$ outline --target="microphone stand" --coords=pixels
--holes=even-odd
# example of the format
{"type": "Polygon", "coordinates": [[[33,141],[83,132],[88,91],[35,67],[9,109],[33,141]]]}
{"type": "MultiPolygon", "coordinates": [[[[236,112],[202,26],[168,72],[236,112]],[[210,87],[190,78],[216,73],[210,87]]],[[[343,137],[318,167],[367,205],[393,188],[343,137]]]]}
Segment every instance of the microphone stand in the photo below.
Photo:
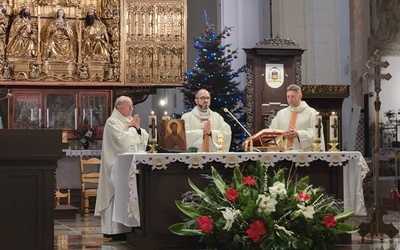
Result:
{"type": "Polygon", "coordinates": [[[5,97],[0,98],[0,102],[1,101],[8,98],[12,96],[11,92],[10,94],[9,92],[5,97]]]}
{"type": "MultiPolygon", "coordinates": [[[[237,119],[227,108],[224,108],[223,111],[229,114],[235,121],[249,136],[250,137],[252,136],[249,132],[237,119]]],[[[253,150],[253,142],[250,138],[250,152],[254,151],[253,150]]]]}

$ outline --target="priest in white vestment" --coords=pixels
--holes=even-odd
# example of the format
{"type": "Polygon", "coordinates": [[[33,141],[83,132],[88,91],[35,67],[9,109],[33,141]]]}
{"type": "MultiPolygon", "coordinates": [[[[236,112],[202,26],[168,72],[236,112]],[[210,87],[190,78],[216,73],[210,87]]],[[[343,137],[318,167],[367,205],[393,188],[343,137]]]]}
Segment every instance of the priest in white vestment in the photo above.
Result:
{"type": "MultiPolygon", "coordinates": [[[[315,126],[315,122],[317,111],[311,107],[304,101],[302,101],[302,94],[300,86],[293,84],[288,86],[286,95],[288,104],[289,106],[279,111],[271,123],[269,129],[275,129],[284,130],[285,150],[308,151],[313,151],[314,135],[313,127],[315,126]]],[[[321,131],[321,150],[325,151],[325,144],[322,125],[321,123],[320,133],[321,131]]]]}
{"type": "Polygon", "coordinates": [[[185,122],[185,126],[187,147],[197,147],[199,152],[215,152],[219,150],[219,146],[218,137],[223,136],[222,148],[225,152],[229,152],[232,135],[230,125],[226,123],[221,115],[209,109],[210,103],[211,103],[210,94],[207,90],[201,89],[196,93],[195,98],[196,107],[191,111],[182,115],[182,118],[185,122]]]}
{"type": "Polygon", "coordinates": [[[100,175],[95,210],[95,215],[101,216],[101,231],[105,237],[110,237],[116,240],[122,240],[126,237],[126,233],[131,233],[131,228],[119,223],[112,221],[114,194],[114,186],[111,177],[112,168],[117,155],[130,151],[138,151],[139,144],[147,146],[149,136],[145,129],[140,128],[140,119],[138,115],[132,116],[133,106],[132,100],[126,96],[122,96],[116,99],[114,109],[111,115],[107,120],[104,128],[103,137],[101,160],[100,175]]]}

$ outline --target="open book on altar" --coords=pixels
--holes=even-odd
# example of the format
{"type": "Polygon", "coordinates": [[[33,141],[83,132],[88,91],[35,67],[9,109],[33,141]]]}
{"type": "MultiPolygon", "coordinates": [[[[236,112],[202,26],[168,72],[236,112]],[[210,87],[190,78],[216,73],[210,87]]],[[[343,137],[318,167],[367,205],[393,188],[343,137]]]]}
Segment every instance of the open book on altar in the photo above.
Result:
{"type": "Polygon", "coordinates": [[[249,148],[253,147],[258,149],[261,151],[284,151],[284,146],[283,135],[285,131],[282,130],[272,129],[267,128],[262,130],[255,134],[250,137],[244,142],[245,149],[247,152],[249,148]]]}

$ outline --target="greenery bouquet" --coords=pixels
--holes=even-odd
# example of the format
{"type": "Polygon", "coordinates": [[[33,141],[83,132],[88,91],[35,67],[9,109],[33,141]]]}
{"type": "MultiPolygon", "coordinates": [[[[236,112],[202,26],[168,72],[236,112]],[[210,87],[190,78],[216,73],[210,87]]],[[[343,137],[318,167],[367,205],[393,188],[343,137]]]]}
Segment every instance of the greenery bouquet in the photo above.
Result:
{"type": "Polygon", "coordinates": [[[211,175],[212,184],[202,190],[189,180],[189,184],[193,190],[184,194],[182,201],[176,201],[176,205],[185,215],[183,222],[177,223],[170,226],[169,230],[178,235],[201,235],[200,241],[204,243],[208,249],[228,249],[233,250],[254,249],[327,249],[335,245],[339,234],[358,232],[358,227],[343,221],[352,214],[353,210],[343,212],[338,201],[331,197],[327,196],[322,188],[315,188],[309,184],[309,178],[305,177],[294,183],[289,177],[285,178],[284,169],[280,169],[272,176],[267,175],[267,168],[257,162],[256,167],[252,166],[244,173],[237,166],[234,170],[232,182],[227,184],[213,167],[211,175]]]}

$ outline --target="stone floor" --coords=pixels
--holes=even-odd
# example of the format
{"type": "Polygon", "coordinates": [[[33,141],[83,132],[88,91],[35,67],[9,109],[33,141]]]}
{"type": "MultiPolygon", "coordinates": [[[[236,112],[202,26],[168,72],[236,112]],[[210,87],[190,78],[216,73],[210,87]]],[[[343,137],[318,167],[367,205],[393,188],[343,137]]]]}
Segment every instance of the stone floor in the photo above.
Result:
{"type": "MultiPolygon", "coordinates": [[[[75,219],[65,219],[55,220],[54,225],[54,249],[103,249],[118,250],[133,249],[132,246],[123,241],[110,241],[110,239],[103,237],[100,230],[101,223],[99,217],[89,216],[89,218],[85,219],[78,214],[75,219]]],[[[348,250],[352,249],[361,250],[400,250],[400,238],[399,234],[394,237],[392,243],[387,235],[384,235],[382,240],[378,237],[376,237],[372,240],[368,234],[362,242],[361,236],[358,233],[353,235],[351,244],[339,244],[334,248],[348,250]]],[[[400,213],[396,211],[388,211],[388,215],[384,217],[384,223],[392,223],[398,230],[400,227],[400,213]]],[[[361,217],[357,216],[350,219],[357,225],[361,224],[361,222],[370,222],[370,216],[361,217]]]]}

